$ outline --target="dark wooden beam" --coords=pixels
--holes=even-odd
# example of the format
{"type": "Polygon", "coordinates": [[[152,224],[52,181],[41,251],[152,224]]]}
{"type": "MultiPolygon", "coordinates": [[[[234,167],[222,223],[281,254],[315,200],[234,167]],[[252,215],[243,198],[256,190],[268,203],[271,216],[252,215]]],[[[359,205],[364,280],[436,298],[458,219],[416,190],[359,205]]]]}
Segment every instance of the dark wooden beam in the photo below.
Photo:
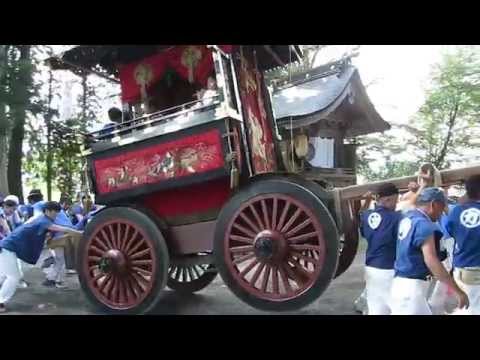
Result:
{"type": "MultiPolygon", "coordinates": [[[[85,72],[94,74],[100,77],[115,83],[119,84],[121,82],[120,81],[107,75],[95,70],[86,68],[82,66],[75,64],[63,59],[59,58],[55,58],[55,60],[59,62],[74,68],[81,70],[85,72]]],[[[46,60],[47,64],[49,64],[52,59],[52,58],[46,60]]],[[[57,70],[70,70],[67,68],[64,69],[60,68],[57,70]]]]}
{"type": "Polygon", "coordinates": [[[270,54],[273,58],[280,66],[284,66],[286,65],[280,58],[273,50],[270,45],[264,45],[265,50],[270,54]]]}

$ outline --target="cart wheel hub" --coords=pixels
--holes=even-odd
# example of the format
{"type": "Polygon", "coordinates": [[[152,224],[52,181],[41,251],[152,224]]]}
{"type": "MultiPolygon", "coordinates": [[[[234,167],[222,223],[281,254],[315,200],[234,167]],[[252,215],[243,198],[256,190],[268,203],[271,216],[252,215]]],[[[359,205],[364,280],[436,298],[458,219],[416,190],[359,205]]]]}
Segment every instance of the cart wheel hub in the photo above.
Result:
{"type": "Polygon", "coordinates": [[[282,258],[285,253],[286,245],[286,241],[282,234],[278,232],[269,230],[264,230],[257,235],[254,242],[254,248],[255,254],[259,259],[272,261],[282,258]]]}
{"type": "Polygon", "coordinates": [[[121,274],[126,272],[127,268],[127,262],[125,257],[121,251],[112,249],[105,253],[100,262],[99,266],[102,272],[113,272],[121,274]]]}

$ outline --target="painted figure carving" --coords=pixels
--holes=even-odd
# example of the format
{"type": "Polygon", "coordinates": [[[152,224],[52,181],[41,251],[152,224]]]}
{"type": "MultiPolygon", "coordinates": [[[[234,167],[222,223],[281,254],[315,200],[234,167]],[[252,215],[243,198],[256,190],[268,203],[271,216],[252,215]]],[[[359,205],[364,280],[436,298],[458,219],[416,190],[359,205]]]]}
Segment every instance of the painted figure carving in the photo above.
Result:
{"type": "Polygon", "coordinates": [[[254,154],[258,155],[264,161],[266,158],[265,144],[263,139],[264,137],[264,133],[261,125],[260,124],[259,119],[255,116],[250,108],[248,108],[248,115],[251,127],[250,131],[253,145],[254,149],[254,154]]]}
{"type": "Polygon", "coordinates": [[[106,185],[110,190],[127,185],[132,186],[159,180],[172,178],[185,175],[185,173],[192,174],[209,167],[209,164],[217,160],[217,147],[201,142],[195,145],[182,148],[173,149],[163,154],[156,154],[149,160],[139,160],[135,159],[127,161],[123,166],[105,169],[106,181],[106,185]]]}

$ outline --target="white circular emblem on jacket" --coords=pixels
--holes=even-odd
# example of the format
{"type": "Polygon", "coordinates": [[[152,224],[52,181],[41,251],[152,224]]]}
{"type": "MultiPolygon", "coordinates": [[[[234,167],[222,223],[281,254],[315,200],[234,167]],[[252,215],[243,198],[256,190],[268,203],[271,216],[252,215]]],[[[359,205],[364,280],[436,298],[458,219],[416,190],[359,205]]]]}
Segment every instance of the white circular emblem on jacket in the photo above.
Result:
{"type": "Polygon", "coordinates": [[[471,208],[464,210],[460,215],[460,220],[461,224],[467,228],[474,228],[479,226],[480,224],[480,210],[476,208],[471,208]]]}
{"type": "Polygon", "coordinates": [[[406,218],[402,219],[399,225],[398,232],[398,239],[401,240],[405,239],[408,234],[410,231],[412,226],[412,222],[410,218],[406,218]]]}
{"type": "Polygon", "coordinates": [[[368,218],[368,223],[371,228],[371,229],[376,230],[379,226],[382,220],[382,218],[380,214],[376,212],[374,212],[370,214],[368,218]]]}

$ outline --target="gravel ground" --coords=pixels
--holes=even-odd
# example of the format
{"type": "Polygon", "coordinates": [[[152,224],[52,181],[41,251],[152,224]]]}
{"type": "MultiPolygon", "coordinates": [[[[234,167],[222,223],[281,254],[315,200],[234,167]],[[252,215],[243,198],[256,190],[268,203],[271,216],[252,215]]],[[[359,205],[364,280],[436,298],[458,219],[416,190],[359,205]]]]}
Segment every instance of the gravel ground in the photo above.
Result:
{"type": "MultiPolygon", "coordinates": [[[[30,287],[26,289],[19,289],[10,303],[8,315],[83,315],[96,314],[88,304],[82,292],[76,275],[66,277],[68,289],[45,288],[40,284],[44,280],[43,273],[38,269],[34,268],[26,271],[25,277],[30,287]]],[[[247,305],[234,296],[218,276],[211,285],[198,294],[187,296],[181,296],[173,291],[165,290],[163,299],[153,314],[186,315],[271,315],[280,313],[266,312],[257,310],[247,305]]],[[[354,263],[347,272],[334,281],[319,299],[309,306],[293,312],[281,313],[292,315],[354,315],[353,302],[363,289],[363,265],[364,254],[361,250],[356,258],[354,263]]]]}

